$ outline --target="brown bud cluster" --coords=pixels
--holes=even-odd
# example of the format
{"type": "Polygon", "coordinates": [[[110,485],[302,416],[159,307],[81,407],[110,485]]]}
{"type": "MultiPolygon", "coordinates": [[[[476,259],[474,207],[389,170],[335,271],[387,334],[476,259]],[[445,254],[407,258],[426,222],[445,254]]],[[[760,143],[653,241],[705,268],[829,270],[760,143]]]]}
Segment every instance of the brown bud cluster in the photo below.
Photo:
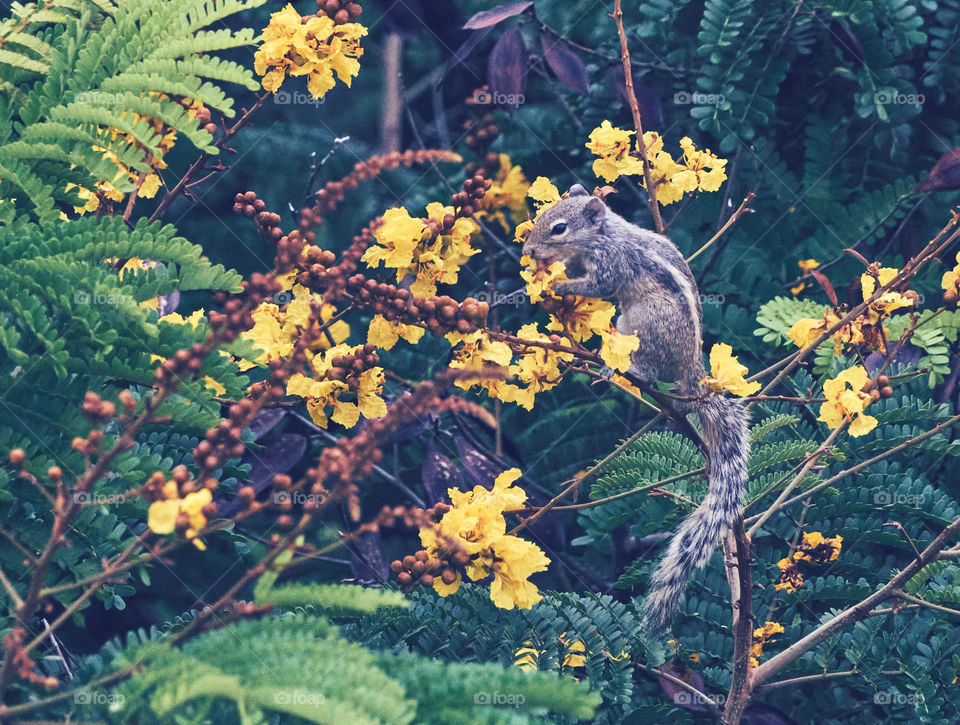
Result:
{"type": "MultiPolygon", "coordinates": [[[[402,590],[407,593],[420,585],[431,587],[438,576],[445,584],[453,584],[468,562],[469,554],[455,541],[441,538],[436,555],[432,557],[424,548],[391,563],[391,570],[396,574],[402,590]]],[[[442,517],[451,508],[447,503],[440,502],[428,509],[402,510],[402,516],[397,513],[397,509],[391,510],[386,507],[379,517],[383,525],[392,525],[399,517],[409,526],[423,527],[436,525],[442,517]]]]}
{"type": "Polygon", "coordinates": [[[317,4],[319,10],[318,14],[323,14],[329,17],[338,25],[353,21],[362,14],[362,8],[358,2],[345,2],[342,0],[317,0],[317,4]]]}
{"type": "MultiPolygon", "coordinates": [[[[463,190],[452,195],[451,202],[455,209],[455,218],[448,223],[450,228],[457,217],[470,217],[477,209],[486,192],[492,185],[492,181],[479,174],[466,178],[463,186],[463,190]]],[[[443,226],[447,226],[446,218],[443,226]]]]}
{"type": "Polygon", "coordinates": [[[24,646],[27,640],[27,632],[24,627],[16,626],[3,639],[3,650],[12,656],[11,664],[16,668],[17,675],[23,680],[44,688],[48,690],[52,690],[58,687],[60,683],[55,677],[42,675],[37,672],[37,664],[28,654],[24,646]]]}
{"type": "MultiPolygon", "coordinates": [[[[491,177],[499,167],[499,155],[495,153],[489,153],[489,148],[499,135],[499,130],[493,115],[486,113],[478,119],[469,119],[464,122],[463,127],[466,133],[464,141],[468,148],[484,161],[482,166],[472,163],[467,165],[468,176],[479,172],[482,167],[491,177]]],[[[473,105],[475,99],[489,93],[486,86],[475,90],[472,96],[467,101],[468,106],[473,105]]]]}
{"type": "Polygon", "coordinates": [[[280,228],[281,218],[278,214],[267,211],[265,202],[252,191],[245,192],[236,194],[234,204],[232,208],[234,213],[248,217],[255,223],[264,239],[273,243],[277,243],[283,235],[282,229],[280,228]]]}
{"type": "Polygon", "coordinates": [[[862,392],[869,393],[874,403],[881,398],[888,398],[892,397],[894,391],[890,383],[890,378],[886,375],[878,375],[876,378],[870,379],[863,385],[862,392]]]}
{"type": "Polygon", "coordinates": [[[89,421],[95,425],[100,425],[105,424],[113,418],[116,412],[114,403],[107,401],[102,401],[98,395],[92,391],[88,391],[85,395],[81,408],[81,412],[89,421]]]}

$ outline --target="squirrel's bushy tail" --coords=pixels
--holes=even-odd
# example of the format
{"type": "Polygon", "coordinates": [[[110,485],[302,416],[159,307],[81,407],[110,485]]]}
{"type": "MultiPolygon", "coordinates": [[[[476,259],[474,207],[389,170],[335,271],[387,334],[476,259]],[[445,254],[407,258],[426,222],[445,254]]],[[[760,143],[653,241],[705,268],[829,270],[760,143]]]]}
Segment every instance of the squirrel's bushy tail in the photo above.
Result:
{"type": "Polygon", "coordinates": [[[695,572],[706,564],[719,544],[723,528],[732,524],[739,514],[747,483],[747,461],[749,453],[749,430],[747,412],[738,400],[712,395],[706,404],[699,408],[703,438],[709,452],[709,491],[700,506],[680,524],[669,545],[666,553],[651,579],[649,591],[645,599],[643,629],[652,636],[659,636],[667,629],[682,600],[686,589],[695,572]]]}

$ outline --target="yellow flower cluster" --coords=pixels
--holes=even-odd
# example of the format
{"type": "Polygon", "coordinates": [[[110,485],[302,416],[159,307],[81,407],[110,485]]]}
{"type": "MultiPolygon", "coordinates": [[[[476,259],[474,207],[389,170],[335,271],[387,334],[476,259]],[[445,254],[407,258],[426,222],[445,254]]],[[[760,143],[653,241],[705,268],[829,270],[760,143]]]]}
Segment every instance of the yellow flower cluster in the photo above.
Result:
{"type": "Polygon", "coordinates": [[[526,196],[531,185],[525,177],[520,166],[514,166],[507,154],[499,154],[500,166],[490,188],[486,193],[483,200],[483,208],[475,212],[476,217],[484,221],[490,220],[498,222],[507,232],[527,218],[526,196]]]}
{"type": "MultiPolygon", "coordinates": [[[[465,390],[469,390],[476,385],[484,389],[492,397],[507,402],[513,402],[528,410],[532,409],[536,394],[557,386],[563,377],[558,364],[573,360],[573,354],[539,347],[529,347],[517,354],[517,361],[513,362],[514,352],[507,343],[490,339],[485,331],[466,333],[449,332],[446,337],[454,347],[454,358],[449,365],[450,368],[477,373],[477,378],[457,380],[455,384],[465,390]],[[517,379],[523,386],[505,380],[510,377],[517,379]]],[[[551,339],[538,331],[536,323],[530,323],[518,329],[516,336],[526,340],[549,343],[551,339]]]]}
{"type": "MultiPolygon", "coordinates": [[[[95,191],[70,183],[66,184],[66,190],[76,189],[77,195],[86,203],[82,206],[74,207],[74,211],[81,215],[98,210],[101,197],[120,203],[126,194],[119,187],[136,186],[139,181],[139,173],[123,164],[114,152],[105,147],[93,146],[93,150],[101,153],[103,158],[113,162],[118,170],[111,180],[98,180],[95,191]]],[[[161,187],[161,180],[157,172],[167,167],[164,157],[174,146],[177,138],[176,130],[165,125],[161,120],[140,114],[123,111],[121,118],[131,115],[134,123],[147,122],[160,139],[157,143],[158,152],[149,155],[146,159],[152,170],[146,173],[137,191],[137,198],[153,198],[161,187]]],[[[97,135],[114,141],[121,137],[128,143],[139,148],[144,147],[132,136],[112,127],[96,129],[97,135]]],[[[188,117],[195,118],[204,108],[202,103],[194,99],[185,98],[178,102],[186,109],[188,117]]],[[[149,95],[162,99],[170,98],[165,94],[150,91],[149,95]]]]}
{"type": "Polygon", "coordinates": [[[461,266],[473,255],[479,252],[470,245],[472,236],[479,231],[478,225],[470,218],[457,218],[449,229],[444,227],[444,218],[454,214],[454,208],[434,202],[426,206],[428,218],[437,222],[443,231],[433,237],[424,221],[410,216],[406,209],[401,207],[388,210],[383,216],[383,221],[374,233],[377,243],[366,250],[361,258],[370,268],[377,268],[383,261],[384,267],[395,268],[397,283],[410,275],[416,278],[409,288],[412,294],[430,297],[437,295],[437,283],[456,284],[461,266]]]}
{"type": "Polygon", "coordinates": [[[340,356],[354,354],[364,346],[338,345],[327,350],[321,355],[315,355],[311,362],[314,378],[297,372],[287,381],[286,392],[306,399],[307,410],[315,424],[324,428],[328,425],[327,407],[333,407],[333,413],[328,418],[345,427],[354,427],[361,416],[370,419],[383,417],[387,412],[387,407],[382,395],[384,372],[382,367],[372,367],[360,373],[350,373],[345,380],[332,379],[327,375],[334,366],[333,359],[340,356]],[[346,397],[354,397],[352,401],[346,397]]]}
{"type": "MultiPolygon", "coordinates": [[[[535,573],[546,569],[550,561],[535,544],[506,533],[505,510],[520,508],[525,504],[527,496],[523,490],[511,484],[521,476],[520,469],[514,468],[503,472],[496,479],[491,491],[479,485],[465,493],[456,488],[447,490],[452,506],[443,516],[437,525],[420,528],[420,542],[431,557],[436,556],[452,542],[471,556],[466,565],[466,574],[473,581],[481,580],[492,574],[494,578],[490,588],[491,599],[497,607],[528,609],[541,600],[541,596],[536,586],[527,580],[535,573]]],[[[461,582],[460,574],[451,585],[444,584],[439,577],[434,579],[434,589],[442,596],[447,596],[457,591],[461,582]]]]}
{"type": "Polygon", "coordinates": [[[781,624],[774,622],[767,621],[763,627],[755,629],[753,635],[753,641],[750,652],[750,666],[754,667],[758,666],[760,658],[763,657],[763,648],[765,644],[773,640],[774,635],[784,633],[785,630],[781,624]]]}
{"type": "Polygon", "coordinates": [[[206,546],[202,540],[197,537],[197,532],[206,526],[207,520],[202,509],[213,500],[209,489],[204,488],[180,498],[176,482],[171,480],[165,483],[162,490],[164,498],[151,504],[148,510],[148,528],[156,534],[169,534],[174,532],[177,526],[177,520],[182,516],[186,517],[189,525],[185,532],[186,537],[200,550],[205,550],[206,546]]]}
{"type": "Polygon", "coordinates": [[[381,349],[389,350],[393,348],[398,340],[402,338],[412,344],[417,344],[425,332],[424,328],[414,325],[406,324],[399,321],[388,320],[378,313],[373,318],[368,328],[367,342],[381,349]]]}
{"type": "MultiPolygon", "coordinates": [[[[565,631],[559,638],[560,669],[582,667],[586,666],[586,648],[583,642],[578,639],[569,640],[565,631]]],[[[536,671],[540,669],[541,662],[545,657],[549,658],[552,653],[550,648],[544,646],[538,647],[531,641],[527,640],[514,654],[514,666],[526,671],[536,671]]]]}
{"type": "MultiPolygon", "coordinates": [[[[788,332],[788,335],[799,348],[804,348],[814,343],[826,330],[831,328],[839,322],[841,318],[827,309],[822,318],[802,318],[795,323],[788,332]]],[[[845,344],[857,345],[865,342],[862,326],[863,322],[860,318],[846,323],[832,334],[832,339],[834,340],[835,354],[839,354],[845,344]]]]}
{"type": "MultiPolygon", "coordinates": [[[[292,275],[279,279],[284,290],[292,295],[293,299],[283,307],[269,302],[262,302],[252,314],[254,326],[240,335],[263,351],[254,361],[239,360],[240,371],[245,371],[257,365],[264,365],[274,359],[284,359],[290,355],[295,343],[306,326],[311,312],[311,302],[315,301],[321,308],[321,321],[326,322],[338,312],[332,304],[323,302],[322,296],[292,281],[292,275]]],[[[350,326],[342,320],[338,320],[329,326],[314,345],[314,350],[324,350],[335,344],[343,343],[350,335],[350,326]]]]}
{"type": "Polygon", "coordinates": [[[782,570],[774,589],[792,593],[804,585],[804,578],[797,568],[796,563],[802,561],[812,563],[821,564],[836,560],[841,552],[843,539],[840,535],[830,538],[825,537],[819,532],[804,533],[802,541],[797,549],[791,556],[781,559],[776,565],[782,570]]]}
{"type": "Polygon", "coordinates": [[[944,272],[941,282],[941,286],[944,291],[956,294],[960,293],[960,251],[956,256],[957,265],[951,270],[944,272]]]}
{"type": "MultiPolygon", "coordinates": [[[[868,320],[872,324],[876,324],[895,310],[913,306],[913,300],[897,292],[887,290],[879,298],[870,304],[867,313],[868,320]]],[[[900,273],[899,269],[885,267],[878,269],[876,279],[872,274],[864,273],[861,278],[863,301],[867,301],[878,289],[877,284],[882,287],[887,284],[900,273]]]]}
{"type": "Polygon", "coordinates": [[[760,382],[748,382],[745,378],[749,368],[739,363],[737,357],[732,355],[732,346],[720,343],[713,345],[710,355],[711,374],[700,383],[706,385],[711,392],[720,393],[726,390],[740,397],[749,396],[761,388],[760,382]]]}
{"type": "MultiPolygon", "coordinates": [[[[644,132],[643,140],[651,173],[651,180],[656,186],[657,201],[666,205],[680,200],[684,194],[699,191],[717,191],[726,178],[725,167],[728,160],[719,158],[708,149],[698,150],[690,137],[684,137],[680,141],[682,156],[678,162],[671,154],[665,151],[662,137],[657,132],[644,132]]],[[[643,176],[643,164],[638,154],[631,150],[630,136],[635,133],[612,126],[609,121],[604,121],[600,126],[592,131],[586,147],[599,157],[593,164],[594,173],[610,183],[622,176],[643,176]]]]}
{"type": "MultiPolygon", "coordinates": [[[[637,336],[621,333],[612,322],[616,309],[612,303],[594,298],[575,296],[572,308],[564,308],[561,319],[551,313],[547,328],[553,332],[560,332],[576,342],[585,342],[597,334],[601,339],[600,355],[606,365],[621,373],[628,371],[631,365],[631,356],[639,347],[640,342],[637,336]]],[[[519,273],[526,283],[526,290],[532,302],[538,302],[548,298],[559,299],[551,290],[552,284],[566,279],[563,262],[554,262],[547,266],[536,262],[527,255],[520,260],[527,267],[519,273]]]]}
{"type": "Polygon", "coordinates": [[[262,84],[266,90],[276,93],[286,77],[307,76],[307,87],[313,98],[321,98],[337,83],[334,75],[349,87],[353,77],[358,75],[360,67],[358,59],[364,53],[358,41],[367,34],[367,29],[359,23],[344,23],[337,26],[329,16],[319,14],[304,20],[291,4],[287,4],[282,10],[272,14],[268,27],[264,30],[261,44],[254,56],[254,66],[257,73],[263,77],[262,84]]]}
{"type": "Polygon", "coordinates": [[[534,200],[536,210],[534,219],[520,223],[515,230],[515,242],[523,243],[526,236],[533,227],[536,220],[548,209],[560,200],[561,196],[557,188],[545,177],[540,176],[528,187],[527,196],[534,200]]]}
{"type": "Polygon", "coordinates": [[[849,429],[850,436],[859,437],[874,429],[878,423],[877,419],[863,413],[864,409],[872,400],[871,396],[862,390],[868,379],[867,371],[861,366],[854,366],[839,373],[837,377],[826,381],[823,386],[824,396],[828,399],[821,405],[819,419],[835,430],[846,420],[851,422],[849,429]]]}

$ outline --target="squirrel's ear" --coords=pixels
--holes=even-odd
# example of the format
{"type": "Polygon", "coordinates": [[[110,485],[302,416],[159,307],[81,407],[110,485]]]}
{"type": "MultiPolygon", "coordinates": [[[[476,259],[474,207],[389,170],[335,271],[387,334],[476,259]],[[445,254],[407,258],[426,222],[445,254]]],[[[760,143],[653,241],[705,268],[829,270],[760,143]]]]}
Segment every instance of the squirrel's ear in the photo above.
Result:
{"type": "Polygon", "coordinates": [[[588,192],[582,185],[578,184],[574,184],[568,191],[568,197],[583,196],[587,196],[588,192]]]}
{"type": "Polygon", "coordinates": [[[594,223],[599,223],[603,218],[606,210],[606,206],[600,198],[596,197],[591,197],[584,206],[582,212],[585,217],[594,223]]]}

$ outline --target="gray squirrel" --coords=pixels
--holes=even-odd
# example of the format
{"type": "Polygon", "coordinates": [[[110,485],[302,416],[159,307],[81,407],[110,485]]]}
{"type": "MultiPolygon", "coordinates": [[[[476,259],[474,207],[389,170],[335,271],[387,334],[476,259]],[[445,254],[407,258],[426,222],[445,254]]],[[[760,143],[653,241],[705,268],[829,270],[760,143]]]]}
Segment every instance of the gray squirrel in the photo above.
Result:
{"type": "Polygon", "coordinates": [[[631,372],[646,382],[675,382],[681,396],[698,396],[697,402],[676,401],[675,409],[683,413],[697,409],[708,454],[709,490],[701,505],[680,524],[650,582],[650,589],[644,601],[643,628],[654,637],[665,633],[695,572],[707,563],[719,544],[724,527],[732,525],[739,515],[747,483],[746,465],[749,453],[748,415],[739,401],[706,392],[702,382],[707,375],[703,362],[701,301],[695,279],[679,250],[664,236],[629,223],[578,184],[537,219],[524,244],[523,253],[547,262],[564,261],[568,280],[554,284],[554,293],[617,298],[620,315],[615,324],[619,332],[638,336],[641,345],[632,357],[631,372]]]}

